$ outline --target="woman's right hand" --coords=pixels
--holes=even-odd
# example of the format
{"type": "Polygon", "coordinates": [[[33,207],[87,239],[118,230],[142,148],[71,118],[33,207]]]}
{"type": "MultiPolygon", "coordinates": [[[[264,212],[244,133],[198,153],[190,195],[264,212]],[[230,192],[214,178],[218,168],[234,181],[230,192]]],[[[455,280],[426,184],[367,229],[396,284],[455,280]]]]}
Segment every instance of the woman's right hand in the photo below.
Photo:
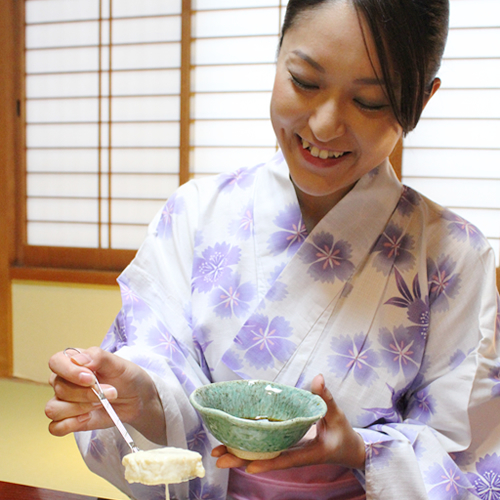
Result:
{"type": "Polygon", "coordinates": [[[54,390],[54,397],[46,404],[45,413],[52,421],[49,425],[49,431],[56,436],[63,436],[73,432],[106,428],[111,427],[113,423],[92,390],[95,374],[106,396],[122,421],[130,424],[150,440],[161,445],[166,445],[166,430],[164,412],[154,383],[148,373],[134,363],[96,347],[93,347],[79,352],[72,352],[70,357],[61,351],[50,358],[49,365],[52,372],[49,381],[54,390]]]}

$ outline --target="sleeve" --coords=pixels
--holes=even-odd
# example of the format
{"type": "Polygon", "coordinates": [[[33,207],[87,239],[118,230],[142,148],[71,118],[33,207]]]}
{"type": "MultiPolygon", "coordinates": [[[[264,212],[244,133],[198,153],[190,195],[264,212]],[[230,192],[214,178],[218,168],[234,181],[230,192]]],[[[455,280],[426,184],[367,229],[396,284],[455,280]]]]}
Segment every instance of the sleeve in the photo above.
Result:
{"type": "MultiPolygon", "coordinates": [[[[208,494],[210,498],[222,500],[225,496],[224,484],[227,484],[227,472],[215,468],[215,460],[210,459],[210,451],[217,443],[205,430],[201,420],[189,401],[189,395],[196,387],[210,383],[210,371],[204,361],[203,352],[193,332],[196,328],[191,317],[190,307],[191,295],[191,277],[199,214],[199,196],[195,183],[189,183],[180,188],[168,201],[149,226],[148,234],[136,257],[118,279],[122,296],[122,308],[102,344],[103,348],[136,363],[148,372],[156,385],[165,412],[168,445],[197,451],[202,454],[206,477],[170,487],[171,494],[179,498],[188,498],[188,487],[191,496],[201,498],[208,494]]],[[[120,460],[130,450],[115,428],[77,434],[77,441],[84,459],[90,469],[106,479],[133,499],[157,499],[165,496],[164,486],[149,486],[127,483],[124,478],[124,470],[120,460]]],[[[129,427],[130,432],[141,449],[149,449],[155,446],[129,427]]]]}
{"type": "Polygon", "coordinates": [[[491,500],[500,498],[500,427],[499,422],[500,366],[498,352],[498,295],[496,287],[494,257],[492,249],[469,251],[465,258],[459,254],[461,245],[455,243],[435,259],[427,259],[427,276],[429,291],[430,320],[426,348],[420,371],[409,390],[394,404],[402,418],[392,422],[380,420],[368,428],[356,429],[366,441],[366,469],[355,473],[365,487],[368,499],[394,500],[403,498],[441,500],[451,500],[481,498],[491,500]]]}

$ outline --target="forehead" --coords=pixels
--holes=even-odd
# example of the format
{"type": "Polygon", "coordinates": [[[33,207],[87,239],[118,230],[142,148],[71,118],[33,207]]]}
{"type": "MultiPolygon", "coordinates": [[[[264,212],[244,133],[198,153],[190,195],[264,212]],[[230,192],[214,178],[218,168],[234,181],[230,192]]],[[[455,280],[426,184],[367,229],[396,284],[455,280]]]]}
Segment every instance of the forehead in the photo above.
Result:
{"type": "Polygon", "coordinates": [[[374,42],[369,28],[363,16],[357,12],[353,4],[348,0],[338,0],[325,2],[315,7],[304,10],[296,18],[284,36],[282,48],[287,52],[294,52],[298,50],[305,54],[321,65],[336,58],[345,63],[350,62],[350,66],[365,70],[373,75],[375,69],[379,75],[379,64],[374,42]]]}

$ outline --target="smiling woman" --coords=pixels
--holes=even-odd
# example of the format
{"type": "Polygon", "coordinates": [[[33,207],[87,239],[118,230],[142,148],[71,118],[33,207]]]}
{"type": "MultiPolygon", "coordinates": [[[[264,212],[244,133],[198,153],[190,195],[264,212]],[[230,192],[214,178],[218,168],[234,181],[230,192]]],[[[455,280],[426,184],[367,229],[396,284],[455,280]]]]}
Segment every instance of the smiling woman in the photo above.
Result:
{"type": "Polygon", "coordinates": [[[178,498],[261,500],[294,497],[321,500],[369,498],[395,500],[406,497],[452,500],[495,490],[490,480],[499,470],[500,437],[497,427],[484,417],[498,406],[500,360],[498,350],[499,299],[495,288],[494,253],[481,233],[456,215],[403,184],[395,176],[388,157],[403,133],[412,130],[426,103],[440,87],[436,73],[448,28],[448,0],[387,0],[383,2],[372,0],[289,0],[271,102],[271,119],[281,150],[265,162],[184,184],[171,196],[150,224],[148,234],[135,259],[119,277],[123,306],[101,346],[83,350],[77,366],[59,352],[50,358],[54,396],[46,406],[51,432],[59,436],[74,431],[87,464],[134,498],[157,498],[158,490],[126,484],[119,465],[126,450],[101,409],[93,406],[90,371],[96,373],[121,419],[135,432],[158,444],[195,450],[203,456],[206,477],[172,489],[178,498]],[[217,442],[188,401],[196,387],[236,379],[273,381],[311,391],[323,399],[327,411],[311,434],[273,459],[248,461],[217,442]],[[412,70],[402,70],[401,53],[412,70]]]}

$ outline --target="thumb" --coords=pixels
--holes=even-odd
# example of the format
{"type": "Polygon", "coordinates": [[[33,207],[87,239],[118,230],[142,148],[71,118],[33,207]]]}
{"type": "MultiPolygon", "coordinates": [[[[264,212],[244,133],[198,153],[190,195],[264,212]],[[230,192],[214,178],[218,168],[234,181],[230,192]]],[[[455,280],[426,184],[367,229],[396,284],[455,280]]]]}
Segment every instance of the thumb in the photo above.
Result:
{"type": "Polygon", "coordinates": [[[336,425],[337,421],[339,417],[339,409],[335,401],[331,392],[326,386],[323,374],[318,374],[313,380],[311,384],[311,391],[312,393],[320,396],[325,402],[327,406],[327,411],[323,419],[323,420],[328,427],[336,425]]]}

